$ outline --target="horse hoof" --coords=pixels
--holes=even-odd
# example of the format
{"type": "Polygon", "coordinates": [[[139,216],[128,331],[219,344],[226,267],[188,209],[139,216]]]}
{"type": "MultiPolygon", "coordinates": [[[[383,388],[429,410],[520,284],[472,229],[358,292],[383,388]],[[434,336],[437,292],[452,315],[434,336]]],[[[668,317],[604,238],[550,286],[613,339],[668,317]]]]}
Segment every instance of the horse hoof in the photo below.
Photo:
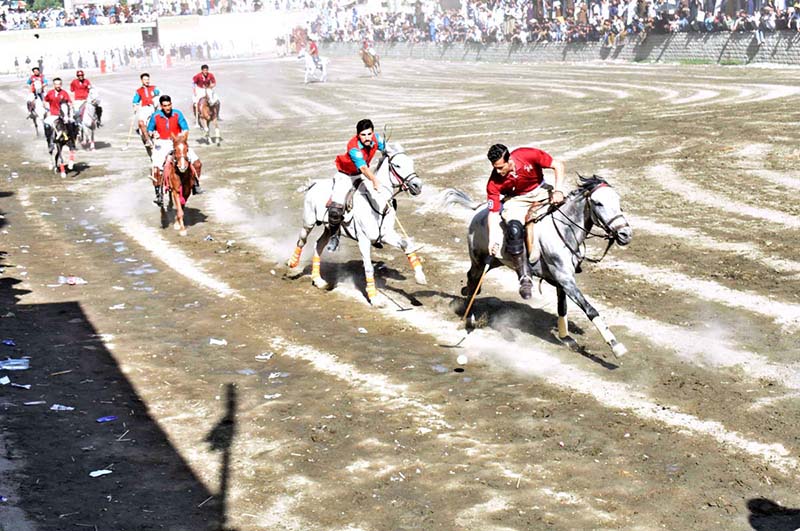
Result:
{"type": "Polygon", "coordinates": [[[621,357],[625,355],[628,351],[624,344],[618,342],[612,346],[612,353],[617,357],[621,357]]]}
{"type": "Polygon", "coordinates": [[[180,223],[176,222],[175,222],[173,226],[174,230],[181,230],[181,226],[180,223]]]}
{"type": "Polygon", "coordinates": [[[60,177],[62,178],[66,178],[66,172],[62,172],[64,171],[60,172],[60,177]]]}
{"type": "Polygon", "coordinates": [[[180,236],[187,236],[188,233],[186,229],[182,229],[184,230],[180,230],[179,233],[180,236]]]}
{"type": "Polygon", "coordinates": [[[387,300],[385,296],[379,293],[375,296],[369,301],[372,306],[378,308],[384,308],[387,304],[387,300]]]}
{"type": "Polygon", "coordinates": [[[73,161],[69,161],[67,165],[68,170],[73,170],[74,166],[74,162],[73,161]]]}
{"type": "Polygon", "coordinates": [[[422,285],[428,285],[427,280],[425,274],[422,272],[418,272],[420,273],[415,273],[415,280],[417,284],[422,285]]]}
{"type": "Polygon", "coordinates": [[[299,264],[299,260],[295,261],[291,259],[289,259],[288,261],[287,259],[286,265],[291,269],[295,269],[299,264]]]}
{"type": "Polygon", "coordinates": [[[328,282],[323,279],[319,277],[317,278],[312,279],[312,284],[316,287],[320,289],[326,290],[329,286],[328,282]]]}

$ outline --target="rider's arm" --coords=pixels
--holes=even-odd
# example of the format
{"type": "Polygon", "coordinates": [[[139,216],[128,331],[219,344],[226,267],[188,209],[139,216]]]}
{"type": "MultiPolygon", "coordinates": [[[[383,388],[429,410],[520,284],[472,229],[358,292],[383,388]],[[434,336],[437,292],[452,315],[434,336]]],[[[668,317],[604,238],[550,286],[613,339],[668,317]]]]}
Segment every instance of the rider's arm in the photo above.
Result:
{"type": "Polygon", "coordinates": [[[555,203],[563,202],[565,197],[562,187],[564,183],[566,170],[565,169],[565,164],[562,160],[554,159],[553,160],[550,167],[554,172],[554,188],[552,201],[555,203]]]}
{"type": "Polygon", "coordinates": [[[489,211],[487,219],[487,223],[489,235],[488,249],[490,254],[494,256],[498,255],[502,247],[503,239],[504,238],[501,226],[501,217],[500,213],[502,205],[500,199],[500,186],[491,176],[487,184],[487,207],[489,211]]]}
{"type": "Polygon", "coordinates": [[[371,181],[375,190],[379,190],[379,183],[376,177],[367,164],[361,152],[358,148],[351,148],[348,153],[351,159],[358,170],[371,181]]]}
{"type": "Polygon", "coordinates": [[[377,139],[378,150],[382,152],[385,152],[386,148],[385,142],[381,135],[377,133],[375,133],[376,141],[377,139]]]}
{"type": "Polygon", "coordinates": [[[138,92],[135,92],[132,102],[134,106],[138,106],[140,104],[141,100],[141,98],[138,92]]]}
{"type": "Polygon", "coordinates": [[[182,112],[176,110],[176,111],[173,112],[177,112],[178,116],[178,121],[181,132],[190,130],[187,122],[182,112]]]}
{"type": "Polygon", "coordinates": [[[153,113],[150,118],[150,121],[148,122],[147,129],[148,133],[152,134],[156,129],[156,114],[158,113],[153,113]]]}

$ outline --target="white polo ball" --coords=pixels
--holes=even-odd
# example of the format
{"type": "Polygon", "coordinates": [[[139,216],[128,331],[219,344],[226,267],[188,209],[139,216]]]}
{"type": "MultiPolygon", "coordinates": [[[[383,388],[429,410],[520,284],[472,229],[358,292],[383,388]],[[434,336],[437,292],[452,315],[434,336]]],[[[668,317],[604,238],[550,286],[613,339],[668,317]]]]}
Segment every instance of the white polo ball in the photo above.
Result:
{"type": "Polygon", "coordinates": [[[462,354],[458,356],[456,360],[459,365],[466,365],[468,362],[468,358],[466,355],[462,354]]]}

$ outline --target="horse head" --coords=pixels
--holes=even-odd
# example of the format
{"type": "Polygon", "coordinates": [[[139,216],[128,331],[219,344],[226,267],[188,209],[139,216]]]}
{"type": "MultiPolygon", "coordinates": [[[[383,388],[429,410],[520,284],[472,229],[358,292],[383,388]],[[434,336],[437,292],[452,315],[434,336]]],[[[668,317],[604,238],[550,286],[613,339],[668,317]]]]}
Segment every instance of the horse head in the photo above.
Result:
{"type": "Polygon", "coordinates": [[[391,182],[391,187],[406,191],[415,196],[421,194],[422,182],[414,168],[414,161],[404,150],[400,144],[387,144],[386,150],[383,161],[387,164],[389,178],[391,182]]]}
{"type": "Polygon", "coordinates": [[[73,121],[72,113],[69,112],[70,105],[66,102],[62,102],[59,107],[60,111],[59,116],[64,123],[69,123],[73,121]]]}
{"type": "Polygon", "coordinates": [[[96,88],[92,87],[91,87],[88,93],[87,101],[91,102],[93,105],[97,105],[98,99],[98,93],[96,88]]]}
{"type": "Polygon", "coordinates": [[[607,181],[595,175],[590,178],[580,176],[581,188],[587,201],[592,223],[602,228],[609,238],[613,239],[618,245],[623,246],[629,244],[632,238],[632,229],[624,215],[621,207],[619,195],[607,181]]]}
{"type": "Polygon", "coordinates": [[[187,171],[189,166],[188,157],[188,146],[187,142],[188,138],[188,131],[185,131],[176,135],[172,133],[173,147],[173,156],[177,169],[181,174],[187,171]]]}
{"type": "Polygon", "coordinates": [[[207,100],[207,101],[210,106],[214,106],[217,103],[218,99],[215,90],[212,88],[207,88],[209,87],[205,88],[205,93],[207,100]]]}

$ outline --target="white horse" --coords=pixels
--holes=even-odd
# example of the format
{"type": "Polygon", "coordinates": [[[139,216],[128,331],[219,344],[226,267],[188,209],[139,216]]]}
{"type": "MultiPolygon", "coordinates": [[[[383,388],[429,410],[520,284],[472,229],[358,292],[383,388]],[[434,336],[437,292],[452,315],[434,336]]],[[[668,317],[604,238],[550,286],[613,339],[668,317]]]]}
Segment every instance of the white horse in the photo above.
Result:
{"type": "MultiPolygon", "coordinates": [[[[358,185],[353,197],[352,208],[346,215],[340,229],[342,235],[357,241],[362,258],[366,281],[366,293],[369,300],[375,306],[385,305],[385,296],[379,295],[375,286],[374,271],[370,254],[372,245],[386,244],[399,248],[405,253],[414,272],[416,282],[423,285],[428,284],[420,260],[416,253],[418,249],[408,239],[400,236],[395,230],[396,214],[393,197],[404,191],[417,196],[421,191],[422,183],[415,171],[412,158],[404,152],[400,144],[389,144],[378,165],[375,175],[380,184],[380,191],[373,191],[372,183],[366,178],[358,185]]],[[[290,268],[297,268],[303,248],[315,225],[325,224],[327,220],[327,206],[333,190],[333,179],[313,180],[305,189],[303,224],[294,253],[287,263],[290,268]]],[[[331,236],[327,226],[317,242],[312,263],[312,282],[317,288],[326,289],[330,286],[320,275],[321,255],[331,236]]]]}
{"type": "Polygon", "coordinates": [[[95,141],[94,137],[97,126],[97,108],[99,101],[97,91],[93,86],[89,91],[87,98],[81,108],[76,110],[76,119],[80,127],[80,141],[84,148],[88,148],[93,151],[95,150],[95,141]]]}
{"type": "Polygon", "coordinates": [[[298,56],[298,59],[304,60],[305,68],[304,83],[315,82],[313,81],[324,82],[327,80],[327,72],[329,61],[327,58],[319,57],[319,63],[320,67],[318,67],[313,58],[313,57],[304,50],[301,50],[298,56]]]}
{"type": "MultiPolygon", "coordinates": [[[[606,253],[614,242],[623,247],[631,242],[632,230],[621,209],[619,194],[604,180],[595,176],[591,178],[581,178],[580,186],[568,195],[564,204],[552,213],[545,216],[535,225],[533,245],[538,247],[540,258],[531,265],[532,273],[556,287],[558,300],[558,336],[563,340],[568,338],[567,310],[566,295],[581,308],[600,333],[615,355],[622,356],[627,352],[625,346],[617,340],[595,308],[588,302],[576,284],[575,274],[585,257],[582,248],[584,240],[589,236],[600,236],[608,240],[606,253]],[[602,235],[590,233],[594,225],[603,231],[602,235]]],[[[471,267],[467,276],[467,285],[462,291],[462,295],[469,297],[477,290],[481,278],[490,269],[504,265],[514,270],[513,264],[505,255],[499,259],[490,256],[488,250],[488,210],[484,208],[475,214],[470,224],[468,236],[471,267]]],[[[484,204],[474,204],[463,192],[449,188],[444,194],[447,200],[476,210],[484,204]]]]}

